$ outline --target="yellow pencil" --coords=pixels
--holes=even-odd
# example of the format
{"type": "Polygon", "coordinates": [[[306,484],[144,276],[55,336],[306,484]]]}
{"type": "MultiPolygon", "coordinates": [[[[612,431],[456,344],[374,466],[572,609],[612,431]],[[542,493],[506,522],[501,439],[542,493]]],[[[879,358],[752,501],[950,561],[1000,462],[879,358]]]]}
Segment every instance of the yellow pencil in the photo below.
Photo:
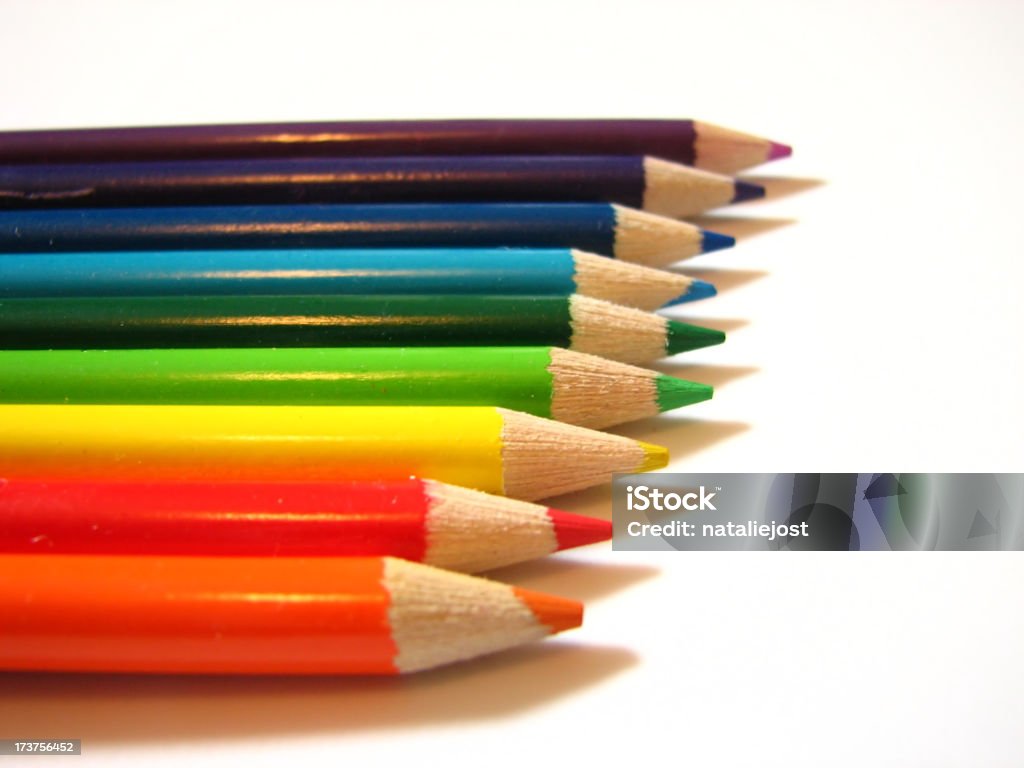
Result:
{"type": "Polygon", "coordinates": [[[14,477],[37,478],[148,480],[322,481],[372,478],[385,480],[419,476],[528,500],[547,497],[605,482],[613,472],[640,472],[665,466],[668,456],[665,448],[499,408],[472,407],[217,406],[163,405],[4,405],[0,409],[0,472],[14,477]]]}

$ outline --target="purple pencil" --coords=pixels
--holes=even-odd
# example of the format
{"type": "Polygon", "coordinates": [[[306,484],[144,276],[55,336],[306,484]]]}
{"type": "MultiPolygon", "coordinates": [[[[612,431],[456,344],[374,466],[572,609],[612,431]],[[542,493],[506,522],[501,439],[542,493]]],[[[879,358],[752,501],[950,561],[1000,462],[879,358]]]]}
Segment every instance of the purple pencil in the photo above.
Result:
{"type": "Polygon", "coordinates": [[[720,173],[730,174],[792,153],[787,145],[694,120],[639,119],[594,119],[586,120],[448,120],[297,123],[173,126],[23,131],[0,133],[0,164],[290,157],[359,157],[403,155],[648,155],[720,173]]]}

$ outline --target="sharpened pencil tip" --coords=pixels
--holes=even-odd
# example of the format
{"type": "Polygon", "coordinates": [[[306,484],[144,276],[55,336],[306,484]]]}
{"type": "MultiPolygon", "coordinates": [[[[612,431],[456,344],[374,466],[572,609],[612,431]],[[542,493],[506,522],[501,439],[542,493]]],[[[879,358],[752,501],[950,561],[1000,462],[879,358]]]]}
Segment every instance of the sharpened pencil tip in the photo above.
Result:
{"type": "Polygon", "coordinates": [[[644,459],[641,465],[633,471],[636,472],[644,472],[663,468],[669,464],[669,453],[666,447],[641,441],[637,441],[638,445],[644,450],[644,459]]]}
{"type": "Polygon", "coordinates": [[[765,197],[766,191],[764,186],[739,180],[734,181],[734,196],[731,202],[736,203],[757,199],[765,197]]]}
{"type": "Polygon", "coordinates": [[[608,540],[612,537],[612,522],[605,520],[584,516],[549,508],[548,515],[552,522],[557,541],[557,547],[559,551],[608,540]]]}
{"type": "Polygon", "coordinates": [[[550,628],[553,634],[581,626],[583,615],[583,606],[581,602],[520,588],[514,586],[513,590],[516,597],[529,608],[536,618],[538,622],[550,628]]]}
{"type": "Polygon", "coordinates": [[[788,145],[783,144],[776,142],[770,142],[769,152],[768,150],[767,160],[774,160],[791,156],[792,154],[792,148],[788,145]]]}
{"type": "Polygon", "coordinates": [[[736,242],[734,237],[706,230],[702,230],[702,252],[706,253],[733,247],[736,242]]]}
{"type": "Polygon", "coordinates": [[[664,306],[669,307],[713,297],[717,294],[717,288],[712,284],[703,280],[694,279],[688,287],[686,292],[678,297],[666,303],[664,306]]]}
{"type": "Polygon", "coordinates": [[[724,332],[714,329],[668,320],[667,325],[667,337],[666,344],[667,354],[672,355],[723,343],[726,337],[724,332]]]}
{"type": "Polygon", "coordinates": [[[659,375],[656,381],[658,410],[662,412],[679,408],[711,399],[714,391],[710,385],[694,382],[665,375],[659,375]]]}

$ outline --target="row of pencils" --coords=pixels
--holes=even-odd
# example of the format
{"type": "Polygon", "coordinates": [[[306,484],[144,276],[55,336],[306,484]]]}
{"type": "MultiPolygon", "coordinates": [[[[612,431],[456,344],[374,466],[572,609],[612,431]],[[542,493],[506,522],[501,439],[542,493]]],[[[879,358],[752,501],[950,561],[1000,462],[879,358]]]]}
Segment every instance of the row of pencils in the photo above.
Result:
{"type": "Polygon", "coordinates": [[[143,672],[392,674],[417,671],[522,644],[581,624],[581,603],[468,575],[610,538],[610,522],[537,505],[537,500],[607,482],[614,472],[643,472],[667,465],[667,449],[598,430],[709,399],[713,388],[639,367],[658,358],[722,343],[724,333],[657,315],[653,310],[712,297],[715,286],[660,267],[733,244],[733,239],[678,219],[764,195],[763,188],[725,175],[790,154],[785,145],[690,120],[476,120],[202,126],[0,132],[0,613],[0,669],[143,672]]]}

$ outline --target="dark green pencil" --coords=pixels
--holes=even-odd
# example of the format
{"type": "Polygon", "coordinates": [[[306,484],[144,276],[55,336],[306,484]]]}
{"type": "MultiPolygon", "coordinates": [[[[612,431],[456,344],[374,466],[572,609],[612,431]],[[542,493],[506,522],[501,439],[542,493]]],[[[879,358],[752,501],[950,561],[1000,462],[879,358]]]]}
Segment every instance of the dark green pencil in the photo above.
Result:
{"type": "Polygon", "coordinates": [[[720,331],[668,320],[660,316],[583,296],[549,297],[440,295],[436,296],[185,296],[9,299],[0,301],[0,349],[101,348],[408,346],[556,346],[624,362],[637,363],[721,343],[726,336],[720,331]]]}

